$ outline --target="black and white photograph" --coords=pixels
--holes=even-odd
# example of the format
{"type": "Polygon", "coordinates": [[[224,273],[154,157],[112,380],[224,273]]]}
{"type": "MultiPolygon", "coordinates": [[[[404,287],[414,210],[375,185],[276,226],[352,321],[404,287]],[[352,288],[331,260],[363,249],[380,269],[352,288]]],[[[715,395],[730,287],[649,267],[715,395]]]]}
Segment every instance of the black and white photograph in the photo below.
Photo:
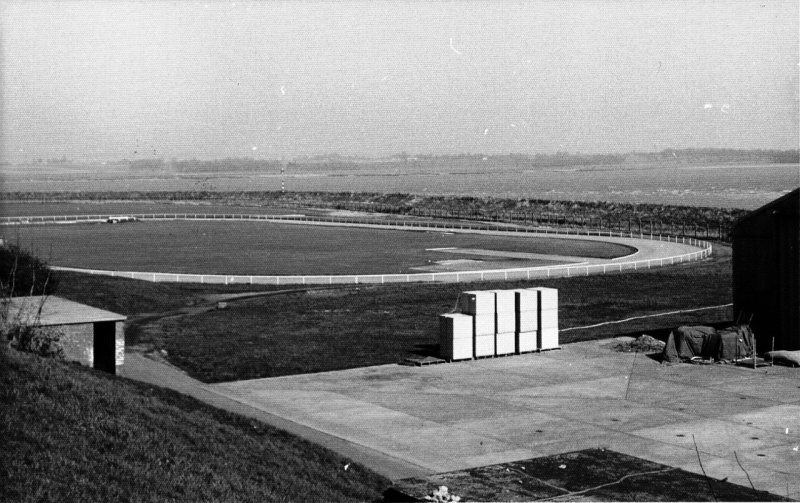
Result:
{"type": "Polygon", "coordinates": [[[266,502],[799,501],[800,484],[800,5],[794,0],[0,0],[0,502],[266,502]]]}

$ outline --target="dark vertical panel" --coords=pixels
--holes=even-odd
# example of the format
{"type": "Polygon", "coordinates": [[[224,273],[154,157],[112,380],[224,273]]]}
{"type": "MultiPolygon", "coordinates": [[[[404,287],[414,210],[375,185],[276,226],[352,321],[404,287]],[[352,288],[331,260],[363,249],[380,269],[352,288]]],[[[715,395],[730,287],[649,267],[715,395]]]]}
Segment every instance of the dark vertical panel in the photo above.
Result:
{"type": "Polygon", "coordinates": [[[780,348],[790,350],[800,350],[800,299],[798,291],[800,287],[800,229],[800,222],[796,216],[782,212],[776,215],[776,223],[779,230],[776,236],[777,255],[776,266],[777,264],[778,294],[776,300],[776,320],[779,327],[779,332],[776,336],[776,348],[780,337],[780,348]]]}
{"type": "Polygon", "coordinates": [[[94,322],[94,368],[113,374],[116,374],[115,334],[115,322],[94,322]]]}

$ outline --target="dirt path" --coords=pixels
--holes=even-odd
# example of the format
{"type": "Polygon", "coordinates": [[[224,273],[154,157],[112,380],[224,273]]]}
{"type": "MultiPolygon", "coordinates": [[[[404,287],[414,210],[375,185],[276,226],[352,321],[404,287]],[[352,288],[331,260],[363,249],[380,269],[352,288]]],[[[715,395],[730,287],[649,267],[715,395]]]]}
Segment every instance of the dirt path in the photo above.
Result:
{"type": "MultiPolygon", "coordinates": [[[[197,315],[224,308],[221,303],[229,303],[261,297],[284,295],[296,293],[303,293],[313,290],[337,290],[354,288],[350,286],[336,285],[338,286],[299,288],[262,292],[249,292],[230,294],[207,294],[199,296],[203,303],[156,313],[142,313],[129,316],[126,325],[126,333],[135,334],[136,340],[160,339],[162,323],[171,319],[197,315]]],[[[148,358],[172,366],[165,358],[167,354],[164,350],[156,351],[153,342],[142,342],[126,345],[126,352],[140,353],[148,358]]]]}

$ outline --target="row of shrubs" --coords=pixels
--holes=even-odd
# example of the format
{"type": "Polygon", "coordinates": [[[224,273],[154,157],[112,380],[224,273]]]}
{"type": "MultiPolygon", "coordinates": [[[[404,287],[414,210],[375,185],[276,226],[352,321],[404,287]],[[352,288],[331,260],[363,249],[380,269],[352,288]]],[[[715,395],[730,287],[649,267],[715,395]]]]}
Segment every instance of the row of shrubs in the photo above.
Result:
{"type": "Polygon", "coordinates": [[[5,194],[7,200],[48,202],[79,201],[109,202],[114,201],[201,201],[210,203],[225,204],[331,208],[430,217],[503,221],[641,232],[670,233],[713,238],[727,241],[736,221],[748,212],[742,209],[623,203],[594,201],[571,201],[482,197],[342,192],[328,192],[186,191],[160,192],[132,191],[128,192],[21,192],[5,194]]]}

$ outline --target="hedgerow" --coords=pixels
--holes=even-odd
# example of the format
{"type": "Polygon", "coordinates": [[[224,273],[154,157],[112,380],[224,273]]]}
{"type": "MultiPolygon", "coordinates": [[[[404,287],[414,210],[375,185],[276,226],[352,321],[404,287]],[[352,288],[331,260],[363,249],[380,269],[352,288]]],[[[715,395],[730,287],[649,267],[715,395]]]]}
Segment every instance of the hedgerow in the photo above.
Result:
{"type": "Polygon", "coordinates": [[[6,193],[5,200],[51,202],[70,201],[109,202],[113,201],[166,202],[195,201],[220,204],[264,206],[307,207],[352,210],[427,217],[522,222],[559,226],[586,227],[612,230],[679,234],[728,240],[734,223],[748,212],[742,209],[623,203],[599,201],[568,201],[519,198],[515,199],[486,197],[419,195],[414,194],[341,192],[183,191],[161,192],[134,191],[130,192],[22,192],[6,193]]]}

